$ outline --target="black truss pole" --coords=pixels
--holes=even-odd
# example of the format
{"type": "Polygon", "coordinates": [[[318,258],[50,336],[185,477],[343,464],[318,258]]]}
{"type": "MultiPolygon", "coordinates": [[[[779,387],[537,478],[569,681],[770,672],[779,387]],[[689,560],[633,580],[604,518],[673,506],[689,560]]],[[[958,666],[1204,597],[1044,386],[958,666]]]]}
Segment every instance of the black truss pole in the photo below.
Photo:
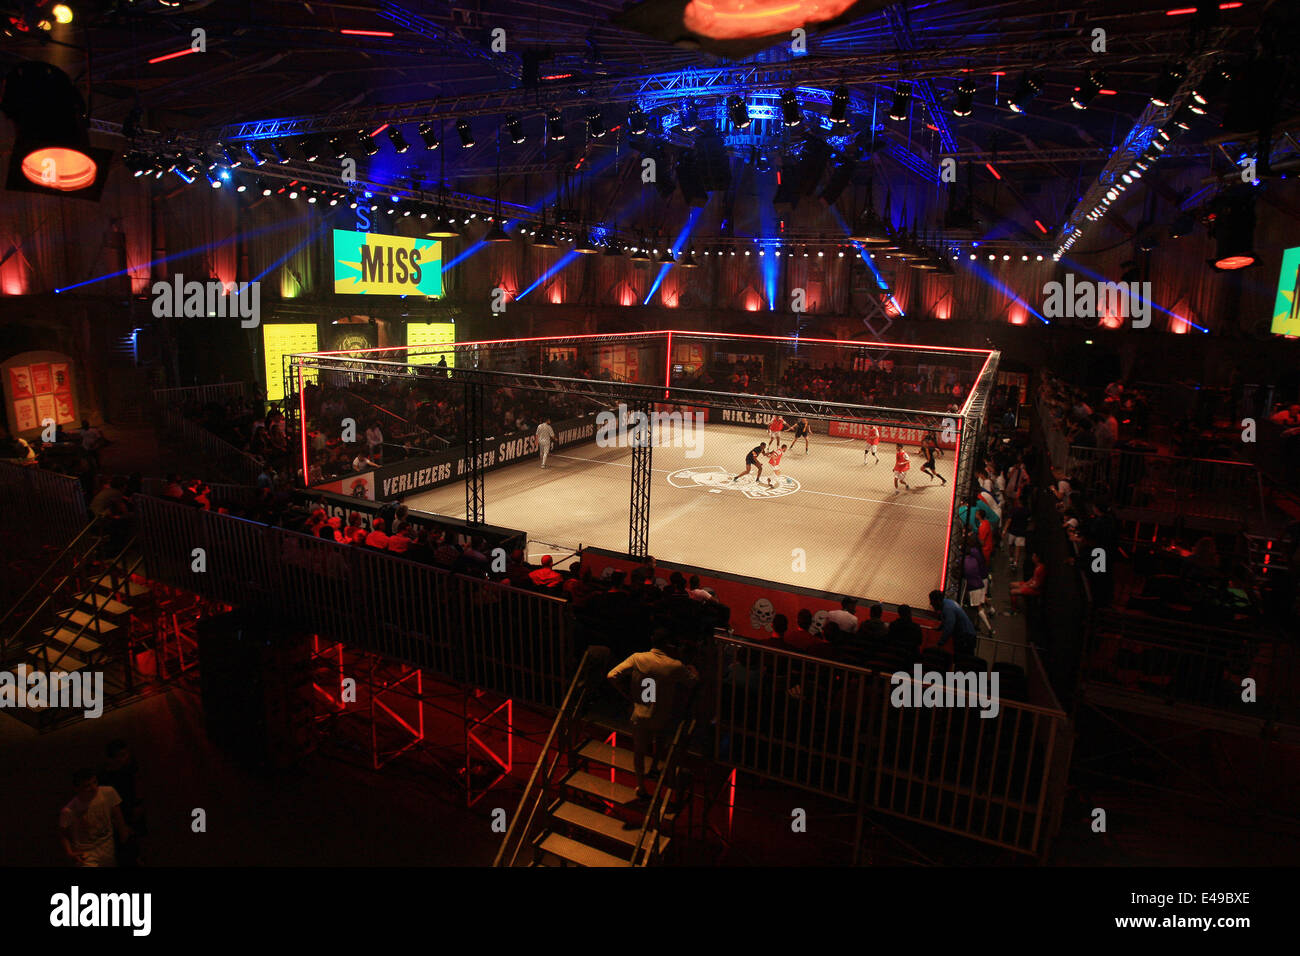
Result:
{"type": "Polygon", "coordinates": [[[632,452],[632,469],[629,538],[629,554],[635,558],[647,557],[650,516],[650,495],[652,468],[652,438],[649,415],[653,406],[647,402],[637,402],[630,405],[632,419],[629,423],[630,441],[632,452]]]}
{"type": "Polygon", "coordinates": [[[466,472],[466,521],[472,525],[481,525],[484,520],[484,475],[482,465],[484,446],[484,421],[483,396],[484,386],[482,381],[466,378],[465,383],[466,472]]]}

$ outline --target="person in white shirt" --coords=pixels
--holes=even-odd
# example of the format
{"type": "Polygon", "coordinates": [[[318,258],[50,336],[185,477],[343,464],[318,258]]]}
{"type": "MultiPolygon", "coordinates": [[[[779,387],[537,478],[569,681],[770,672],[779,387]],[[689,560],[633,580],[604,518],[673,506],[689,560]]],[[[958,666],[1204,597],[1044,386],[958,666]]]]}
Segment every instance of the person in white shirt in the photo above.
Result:
{"type": "Polygon", "coordinates": [[[365,437],[368,448],[368,455],[373,457],[381,455],[384,437],[378,421],[373,421],[365,432],[365,437]]]}
{"type": "Polygon", "coordinates": [[[555,433],[550,423],[550,418],[545,416],[535,432],[538,445],[541,467],[545,468],[550,451],[556,439],[555,433]]]}
{"type": "Polygon", "coordinates": [[[690,685],[698,679],[698,671],[672,656],[677,650],[669,641],[668,631],[662,627],[655,630],[652,650],[633,654],[608,672],[607,677],[615,687],[633,706],[632,717],[637,799],[649,799],[649,794],[645,788],[645,757],[648,749],[653,753],[655,735],[666,727],[673,713],[674,692],[678,684],[690,685]],[[631,693],[624,689],[618,678],[631,671],[632,680],[631,693]],[[652,696],[645,692],[652,688],[652,696]]]}
{"type": "Polygon", "coordinates": [[[841,609],[832,611],[827,614],[826,620],[835,623],[843,635],[852,634],[857,632],[859,624],[855,614],[857,603],[856,599],[846,596],[841,599],[841,609]]]}
{"type": "Polygon", "coordinates": [[[378,464],[373,461],[363,452],[359,452],[354,458],[352,464],[353,471],[358,472],[380,467],[378,464]]]}
{"type": "Polygon", "coordinates": [[[118,842],[125,842],[130,833],[120,808],[122,801],[114,787],[100,787],[94,770],[80,770],[73,776],[77,794],[61,811],[59,825],[61,839],[65,853],[79,867],[113,867],[117,866],[115,835],[118,842]]]}

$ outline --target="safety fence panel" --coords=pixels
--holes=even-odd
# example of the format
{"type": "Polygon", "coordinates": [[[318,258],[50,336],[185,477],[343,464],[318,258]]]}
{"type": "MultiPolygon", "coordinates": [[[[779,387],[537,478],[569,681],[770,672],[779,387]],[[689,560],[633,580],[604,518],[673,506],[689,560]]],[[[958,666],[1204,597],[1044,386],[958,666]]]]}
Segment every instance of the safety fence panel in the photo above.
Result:
{"type": "Polygon", "coordinates": [[[81,483],[75,478],[40,468],[34,464],[26,465],[0,460],[0,496],[4,503],[5,521],[10,528],[30,532],[42,544],[60,547],[73,539],[88,523],[87,505],[81,483]]]}
{"type": "MultiPolygon", "coordinates": [[[[1040,855],[1058,825],[1069,763],[1070,735],[1067,715],[1058,708],[1038,707],[1002,696],[982,698],[956,691],[964,706],[896,706],[895,692],[912,691],[911,677],[897,688],[890,675],[718,635],[715,704],[717,760],[738,769],[1030,855],[1040,855]]],[[[1033,648],[1026,648],[1028,670],[1037,670],[1033,648]]]]}
{"type": "Polygon", "coordinates": [[[137,500],[140,545],[151,577],[226,604],[256,607],[289,627],[315,631],[352,646],[419,666],[451,679],[547,707],[558,707],[575,665],[563,601],[365,549],[165,501],[142,497],[137,500]]]}

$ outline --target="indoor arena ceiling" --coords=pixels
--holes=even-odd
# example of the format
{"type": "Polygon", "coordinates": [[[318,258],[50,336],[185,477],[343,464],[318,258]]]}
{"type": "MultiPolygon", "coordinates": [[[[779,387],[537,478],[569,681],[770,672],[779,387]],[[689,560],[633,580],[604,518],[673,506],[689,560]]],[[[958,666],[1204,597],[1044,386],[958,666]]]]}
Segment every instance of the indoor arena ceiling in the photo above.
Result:
{"type": "MultiPolygon", "coordinates": [[[[208,150],[262,140],[288,145],[311,133],[373,140],[357,153],[365,182],[402,187],[444,183],[454,192],[535,206],[565,171],[601,170],[601,210],[611,206],[610,192],[640,184],[623,159],[692,146],[698,120],[718,125],[739,180],[749,171],[788,168],[806,157],[810,136],[830,147],[814,154],[819,178],[853,160],[848,197],[867,181],[932,193],[929,205],[965,206],[972,218],[990,225],[1007,216],[1046,240],[1091,211],[1090,189],[1106,182],[1107,161],[1159,127],[1177,130],[1161,158],[1216,174],[1232,167],[1262,125],[1273,127],[1268,153],[1282,163],[1294,152],[1296,3],[1115,0],[1082,3],[958,0],[885,5],[869,0],[848,6],[843,23],[809,27],[802,49],[787,30],[775,40],[709,42],[679,23],[685,0],[647,0],[631,10],[597,0],[491,0],[475,4],[386,0],[376,3],[119,0],[75,5],[72,23],[52,22],[52,0],[18,3],[6,3],[9,37],[0,42],[5,65],[38,58],[61,66],[89,96],[93,128],[127,154],[133,148],[208,150]],[[946,157],[958,163],[958,190],[936,199],[946,157]],[[1218,80],[1220,89],[1204,110],[1173,111],[1218,80]],[[753,124],[738,130],[728,121],[732,97],[742,97],[753,124]],[[427,149],[417,131],[427,122],[448,149],[427,149]],[[801,124],[789,125],[782,94],[794,96],[801,124]],[[561,143],[549,137],[557,110],[567,135],[561,143]],[[1152,97],[1168,84],[1169,105],[1161,116],[1152,97]],[[629,136],[633,125],[648,125],[646,136],[629,136]],[[400,151],[391,130],[410,146],[400,151]]],[[[330,182],[338,166],[327,152],[311,164],[297,150],[278,171],[308,182],[330,182]]]]}

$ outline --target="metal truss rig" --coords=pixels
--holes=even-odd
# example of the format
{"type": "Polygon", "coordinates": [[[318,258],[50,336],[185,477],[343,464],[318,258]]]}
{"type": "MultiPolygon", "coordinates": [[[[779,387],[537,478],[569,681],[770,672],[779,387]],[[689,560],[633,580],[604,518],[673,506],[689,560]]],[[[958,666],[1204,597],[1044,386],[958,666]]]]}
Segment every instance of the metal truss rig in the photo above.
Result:
{"type": "Polygon", "coordinates": [[[413,371],[422,378],[459,384],[526,389],[564,395],[578,395],[614,406],[621,402],[631,407],[662,404],[754,412],[772,416],[801,417],[823,421],[855,421],[928,430],[942,428],[945,420],[961,420],[963,415],[948,412],[893,408],[744,393],[727,393],[669,386],[555,377],[511,371],[413,366],[397,361],[340,358],[307,353],[290,357],[295,361],[302,359],[305,367],[323,371],[409,378],[413,371]]]}
{"type": "MultiPolygon", "coordinates": [[[[795,86],[884,84],[892,89],[900,80],[899,56],[913,63],[903,78],[913,83],[950,78],[973,63],[995,62],[998,69],[1010,72],[1033,68],[1047,61],[1058,67],[1075,67],[1104,62],[1104,57],[1088,53],[1088,46],[1073,34],[1045,45],[1041,39],[1028,39],[1001,44],[895,50],[844,56],[807,56],[774,63],[754,63],[640,75],[577,79],[547,84],[535,90],[508,88],[407,103],[360,107],[323,114],[278,118],[152,135],[140,148],[166,146],[195,147],[216,142],[257,140],[333,131],[353,131],[383,122],[400,123],[513,113],[526,116],[555,109],[590,107],[593,103],[638,101],[644,108],[688,96],[715,97],[766,90],[783,90],[795,86]]],[[[933,112],[939,108],[933,92],[922,88],[920,98],[933,112]]],[[[1142,38],[1154,44],[1162,33],[1169,39],[1182,36],[1184,31],[1171,29],[1142,38]]]]}

